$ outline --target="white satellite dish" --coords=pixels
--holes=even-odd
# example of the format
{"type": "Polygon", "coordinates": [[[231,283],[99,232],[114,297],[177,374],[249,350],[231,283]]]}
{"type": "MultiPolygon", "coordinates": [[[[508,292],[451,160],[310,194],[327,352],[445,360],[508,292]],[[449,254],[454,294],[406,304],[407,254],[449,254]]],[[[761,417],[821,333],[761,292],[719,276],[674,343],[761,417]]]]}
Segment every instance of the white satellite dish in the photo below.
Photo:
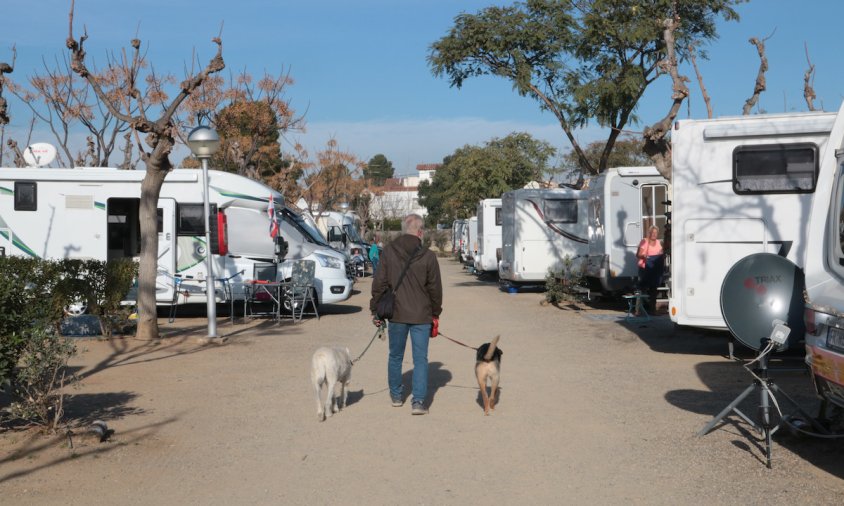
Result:
{"type": "Polygon", "coordinates": [[[48,143],[35,143],[26,147],[23,153],[24,160],[27,164],[27,167],[45,167],[54,161],[57,155],[57,151],[56,147],[48,143]]]}

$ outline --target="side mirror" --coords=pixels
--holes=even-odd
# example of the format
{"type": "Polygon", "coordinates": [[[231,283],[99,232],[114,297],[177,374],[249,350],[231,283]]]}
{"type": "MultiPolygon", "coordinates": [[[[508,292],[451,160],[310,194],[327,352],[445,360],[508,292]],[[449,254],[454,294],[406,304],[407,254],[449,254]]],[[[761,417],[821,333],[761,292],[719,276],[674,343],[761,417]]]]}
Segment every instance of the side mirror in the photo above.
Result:
{"type": "Polygon", "coordinates": [[[276,258],[277,263],[281,263],[286,256],[288,252],[289,248],[287,241],[285,241],[283,237],[279,235],[275,237],[274,253],[276,258]]]}

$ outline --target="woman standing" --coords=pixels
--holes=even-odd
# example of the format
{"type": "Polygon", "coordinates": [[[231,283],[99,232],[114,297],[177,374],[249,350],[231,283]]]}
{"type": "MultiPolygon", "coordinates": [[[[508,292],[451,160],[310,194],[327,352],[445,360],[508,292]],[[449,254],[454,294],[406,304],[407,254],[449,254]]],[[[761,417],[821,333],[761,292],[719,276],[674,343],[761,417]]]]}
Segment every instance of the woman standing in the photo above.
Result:
{"type": "Polygon", "coordinates": [[[655,226],[651,226],[648,230],[647,236],[643,238],[638,247],[637,251],[639,283],[639,289],[647,294],[649,302],[648,306],[652,313],[655,312],[656,306],[657,289],[661,283],[664,270],[664,252],[662,244],[658,238],[659,228],[655,226]]]}

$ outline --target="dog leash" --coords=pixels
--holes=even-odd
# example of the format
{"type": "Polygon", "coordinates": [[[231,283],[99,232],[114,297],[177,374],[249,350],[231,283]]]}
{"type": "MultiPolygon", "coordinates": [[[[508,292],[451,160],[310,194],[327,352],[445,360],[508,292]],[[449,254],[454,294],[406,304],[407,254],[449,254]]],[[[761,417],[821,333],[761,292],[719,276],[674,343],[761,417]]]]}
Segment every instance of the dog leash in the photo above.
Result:
{"type": "Polygon", "coordinates": [[[380,337],[383,341],[384,326],[381,326],[377,328],[370,342],[359,356],[351,362],[353,365],[359,361],[371,346],[375,339],[380,337]]]}
{"type": "Polygon", "coordinates": [[[451,338],[439,331],[438,336],[439,336],[443,337],[461,346],[475,350],[479,349],[478,348],[467,345],[457,340],[451,338]]]}

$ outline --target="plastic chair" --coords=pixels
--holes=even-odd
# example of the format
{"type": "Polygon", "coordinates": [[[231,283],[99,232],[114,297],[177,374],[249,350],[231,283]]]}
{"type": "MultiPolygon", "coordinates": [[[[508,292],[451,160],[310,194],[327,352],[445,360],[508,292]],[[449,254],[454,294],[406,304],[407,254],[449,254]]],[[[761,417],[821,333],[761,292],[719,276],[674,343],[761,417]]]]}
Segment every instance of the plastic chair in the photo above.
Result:
{"type": "Polygon", "coordinates": [[[316,292],[314,284],[315,276],[315,262],[311,260],[297,260],[292,263],[292,268],[291,281],[286,290],[292,317],[294,321],[300,321],[306,313],[306,307],[310,304],[311,311],[306,314],[312,314],[319,318],[315,293],[316,292]]]}

